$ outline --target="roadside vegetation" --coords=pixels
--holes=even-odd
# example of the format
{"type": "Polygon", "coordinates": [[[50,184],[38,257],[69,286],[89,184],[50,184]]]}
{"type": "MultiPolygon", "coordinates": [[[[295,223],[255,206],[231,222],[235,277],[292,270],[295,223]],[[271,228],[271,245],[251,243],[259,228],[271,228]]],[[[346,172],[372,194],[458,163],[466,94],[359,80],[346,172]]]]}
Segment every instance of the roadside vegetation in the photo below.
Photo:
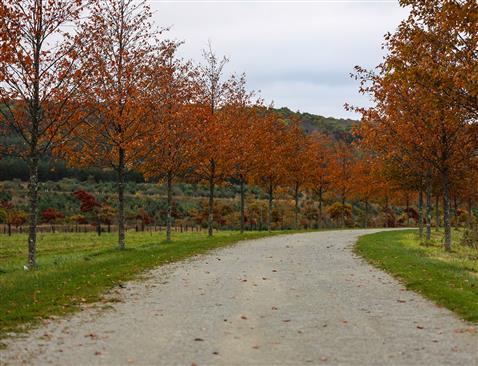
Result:
{"type": "Polygon", "coordinates": [[[453,251],[449,252],[443,251],[443,234],[439,232],[433,232],[429,241],[421,242],[415,230],[405,230],[379,233],[364,236],[359,239],[355,248],[356,253],[375,266],[388,272],[402,281],[408,289],[418,292],[436,303],[453,311],[465,320],[478,323],[478,250],[460,243],[463,231],[454,231],[453,251]]]}

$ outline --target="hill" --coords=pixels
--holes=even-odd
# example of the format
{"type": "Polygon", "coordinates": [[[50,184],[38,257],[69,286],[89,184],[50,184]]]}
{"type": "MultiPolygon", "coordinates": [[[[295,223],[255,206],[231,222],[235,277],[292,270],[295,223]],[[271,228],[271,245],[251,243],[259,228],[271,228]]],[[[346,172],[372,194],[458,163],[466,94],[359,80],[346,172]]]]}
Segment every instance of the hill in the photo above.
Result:
{"type": "Polygon", "coordinates": [[[334,137],[337,139],[341,139],[350,140],[352,137],[352,126],[358,122],[357,120],[347,119],[338,119],[331,117],[326,117],[309,113],[294,112],[288,108],[284,107],[276,110],[279,115],[286,120],[290,120],[293,118],[298,118],[306,134],[317,132],[324,133],[334,137]]]}
{"type": "MultiPolygon", "coordinates": [[[[349,119],[338,119],[331,117],[325,117],[308,113],[294,112],[287,107],[276,109],[277,114],[286,121],[298,118],[306,134],[317,132],[323,133],[338,139],[349,141],[353,140],[351,131],[353,124],[359,122],[349,119]]],[[[39,176],[41,181],[58,181],[64,178],[72,178],[82,181],[89,179],[96,181],[116,181],[116,175],[113,171],[106,169],[93,168],[79,169],[69,167],[62,161],[47,159],[42,159],[39,168],[39,176]]],[[[15,179],[26,181],[29,175],[27,163],[15,157],[4,156],[0,161],[0,181],[7,181],[15,179]]],[[[20,137],[6,133],[4,129],[0,134],[0,145],[11,146],[21,143],[20,137]]],[[[143,178],[139,173],[133,172],[128,172],[126,180],[136,182],[143,182],[143,178]]]]}

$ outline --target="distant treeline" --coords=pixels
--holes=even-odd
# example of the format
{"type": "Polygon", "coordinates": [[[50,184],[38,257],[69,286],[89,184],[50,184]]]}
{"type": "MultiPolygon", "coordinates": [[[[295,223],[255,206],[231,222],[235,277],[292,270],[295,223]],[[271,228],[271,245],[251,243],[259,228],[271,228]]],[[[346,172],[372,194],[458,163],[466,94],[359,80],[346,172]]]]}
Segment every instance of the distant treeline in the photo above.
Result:
{"type": "MultiPolygon", "coordinates": [[[[97,182],[117,181],[116,173],[112,170],[96,168],[76,168],[68,167],[66,163],[62,161],[53,161],[41,160],[39,166],[39,177],[40,181],[58,181],[64,178],[69,178],[76,179],[80,181],[93,180],[97,182]]],[[[28,167],[24,160],[18,158],[8,157],[0,160],[0,181],[6,181],[15,179],[19,179],[23,181],[28,181],[29,175],[28,167]]],[[[126,173],[126,181],[130,181],[139,183],[144,182],[143,176],[137,172],[131,171],[126,173]]]]}
{"type": "MultiPolygon", "coordinates": [[[[306,134],[310,134],[314,132],[319,132],[327,134],[335,139],[349,141],[352,139],[351,128],[356,121],[348,119],[339,119],[306,113],[294,112],[287,108],[281,108],[276,110],[279,115],[286,120],[293,118],[299,118],[301,126],[306,134]]],[[[73,168],[68,166],[65,162],[57,160],[55,161],[45,159],[40,162],[39,171],[39,177],[40,181],[58,181],[64,178],[72,178],[80,181],[93,180],[97,182],[105,182],[116,181],[116,173],[112,170],[97,168],[73,168]]],[[[7,181],[17,179],[28,182],[29,174],[27,165],[23,160],[13,157],[7,157],[0,160],[0,181],[7,181]]],[[[0,136],[0,144],[6,146],[20,144],[21,140],[17,137],[3,131],[2,136],[0,136]]],[[[143,175],[135,171],[131,171],[126,173],[126,181],[136,182],[139,183],[144,182],[143,175]]]]}

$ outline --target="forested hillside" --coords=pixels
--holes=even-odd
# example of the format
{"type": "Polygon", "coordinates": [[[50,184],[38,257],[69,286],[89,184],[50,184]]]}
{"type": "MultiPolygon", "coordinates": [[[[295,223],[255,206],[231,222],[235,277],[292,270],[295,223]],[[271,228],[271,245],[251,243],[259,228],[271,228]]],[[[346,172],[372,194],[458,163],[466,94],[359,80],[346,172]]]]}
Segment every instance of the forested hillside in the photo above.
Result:
{"type": "MultiPolygon", "coordinates": [[[[276,110],[278,115],[287,122],[295,118],[299,120],[301,126],[306,134],[318,132],[328,135],[336,139],[350,141],[351,139],[351,131],[353,124],[359,122],[349,119],[338,119],[331,117],[326,117],[308,113],[294,112],[285,107],[276,110]]],[[[110,169],[102,169],[94,167],[84,168],[76,168],[68,166],[64,161],[57,158],[53,159],[48,158],[40,160],[39,171],[39,179],[44,182],[49,181],[58,181],[64,178],[76,179],[80,181],[93,180],[97,182],[116,181],[116,175],[114,171],[110,169]]],[[[29,175],[28,166],[24,160],[5,154],[0,161],[0,181],[6,181],[17,179],[24,181],[28,181],[29,175]]],[[[21,143],[21,139],[17,136],[6,131],[2,131],[0,135],[0,146],[13,146],[21,143]]],[[[135,171],[129,171],[126,175],[126,180],[133,182],[144,182],[143,176],[139,173],[135,171]]]]}

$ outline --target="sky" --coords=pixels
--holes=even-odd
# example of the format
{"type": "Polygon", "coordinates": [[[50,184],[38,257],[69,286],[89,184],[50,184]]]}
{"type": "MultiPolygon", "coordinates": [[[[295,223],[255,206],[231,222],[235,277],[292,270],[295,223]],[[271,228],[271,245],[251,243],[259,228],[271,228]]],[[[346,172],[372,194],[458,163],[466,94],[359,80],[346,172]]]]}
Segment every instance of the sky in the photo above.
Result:
{"type": "Polygon", "coordinates": [[[258,91],[267,103],[274,102],[275,107],[287,107],[293,110],[340,118],[358,118],[352,113],[344,110],[344,103],[360,106],[370,105],[368,99],[358,93],[358,83],[349,77],[355,65],[371,68],[379,64],[384,54],[381,46],[385,32],[393,32],[407,13],[406,9],[400,8],[397,1],[286,0],[148,0],[149,4],[154,12],[154,20],[160,27],[171,27],[166,38],[184,41],[179,53],[184,58],[201,61],[201,50],[207,47],[209,40],[218,55],[226,55],[230,60],[225,70],[228,73],[246,73],[249,88],[258,91]]]}

